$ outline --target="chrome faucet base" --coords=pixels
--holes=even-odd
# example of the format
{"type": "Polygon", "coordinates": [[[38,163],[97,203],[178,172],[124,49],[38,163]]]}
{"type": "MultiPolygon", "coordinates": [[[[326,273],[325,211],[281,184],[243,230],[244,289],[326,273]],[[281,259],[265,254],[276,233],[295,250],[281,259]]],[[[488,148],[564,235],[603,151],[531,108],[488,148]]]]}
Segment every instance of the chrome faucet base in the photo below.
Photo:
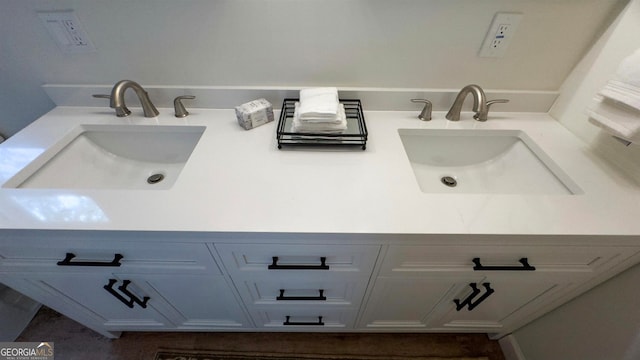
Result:
{"type": "Polygon", "coordinates": [[[116,116],[119,117],[125,117],[131,114],[131,111],[125,106],[123,106],[119,108],[114,109],[116,110],[116,116]]]}

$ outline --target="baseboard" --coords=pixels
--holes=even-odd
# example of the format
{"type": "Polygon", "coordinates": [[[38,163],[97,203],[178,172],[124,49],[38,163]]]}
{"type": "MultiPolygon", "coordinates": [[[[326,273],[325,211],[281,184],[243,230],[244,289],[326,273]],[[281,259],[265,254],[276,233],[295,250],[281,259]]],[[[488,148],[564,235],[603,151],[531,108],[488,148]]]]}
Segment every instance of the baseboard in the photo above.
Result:
{"type": "Polygon", "coordinates": [[[526,359],[520,348],[514,335],[511,334],[504,337],[499,340],[499,344],[502,350],[504,356],[506,360],[526,360],[526,359]]]}

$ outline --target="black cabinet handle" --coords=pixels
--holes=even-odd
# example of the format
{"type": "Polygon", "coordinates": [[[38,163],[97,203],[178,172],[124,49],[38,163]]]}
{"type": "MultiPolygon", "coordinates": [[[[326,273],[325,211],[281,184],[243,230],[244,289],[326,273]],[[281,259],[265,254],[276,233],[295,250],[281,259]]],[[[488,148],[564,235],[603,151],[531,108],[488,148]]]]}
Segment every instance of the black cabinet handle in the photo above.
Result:
{"type": "Polygon", "coordinates": [[[480,258],[475,258],[472,260],[475,265],[473,268],[474,271],[534,271],[537,269],[528,263],[528,258],[522,258],[518,261],[523,265],[521,266],[482,266],[480,258]]]}
{"type": "Polygon", "coordinates": [[[285,300],[306,301],[311,301],[315,300],[322,301],[326,301],[327,299],[325,295],[324,297],[324,291],[323,289],[319,289],[319,296],[313,297],[315,296],[286,296],[284,295],[285,291],[284,289],[280,289],[280,295],[276,297],[276,300],[285,300]]]}
{"type": "Polygon", "coordinates": [[[473,310],[473,309],[479,305],[491,295],[496,291],[490,287],[490,283],[484,283],[482,284],[485,289],[485,293],[474,302],[474,298],[480,294],[481,290],[478,288],[476,283],[470,283],[469,285],[473,290],[471,294],[467,298],[462,301],[458,299],[453,300],[456,305],[456,310],[458,311],[462,310],[466,305],[469,311],[473,310]]]}
{"type": "Polygon", "coordinates": [[[286,316],[286,320],[283,323],[283,325],[288,326],[324,326],[323,318],[322,316],[318,316],[318,321],[316,322],[291,322],[290,320],[290,316],[286,316]]]}
{"type": "Polygon", "coordinates": [[[64,260],[57,262],[57,266],[85,266],[108,267],[117,267],[121,266],[120,260],[124,259],[122,254],[114,254],[114,259],[109,262],[93,262],[95,261],[83,262],[81,261],[71,262],[72,259],[76,257],[76,255],[72,253],[66,253],[66,256],[64,260]]]}
{"type": "Polygon", "coordinates": [[[127,299],[116,291],[113,287],[117,282],[118,280],[114,279],[110,279],[108,284],[102,287],[123,303],[130,308],[134,308],[134,304],[137,304],[143,308],[147,308],[147,302],[151,299],[146,296],[141,300],[129,291],[126,287],[132,282],[129,280],[123,280],[123,284],[117,288],[125,295],[129,297],[129,299],[127,299]]]}
{"type": "Polygon", "coordinates": [[[329,270],[329,266],[326,263],[326,257],[320,257],[321,265],[294,265],[296,264],[288,265],[281,265],[277,264],[279,258],[275,256],[272,259],[272,264],[268,266],[268,270],[329,270]]]}

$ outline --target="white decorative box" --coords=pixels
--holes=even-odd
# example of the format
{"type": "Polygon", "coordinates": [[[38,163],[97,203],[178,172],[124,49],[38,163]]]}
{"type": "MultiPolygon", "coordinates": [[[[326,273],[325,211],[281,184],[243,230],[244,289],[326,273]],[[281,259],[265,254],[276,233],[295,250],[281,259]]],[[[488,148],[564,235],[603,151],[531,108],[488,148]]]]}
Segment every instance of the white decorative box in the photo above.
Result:
{"type": "Polygon", "coordinates": [[[264,98],[248,102],[236,107],[235,109],[238,122],[244,129],[248,130],[264,124],[270,122],[274,121],[274,116],[272,104],[264,98]]]}

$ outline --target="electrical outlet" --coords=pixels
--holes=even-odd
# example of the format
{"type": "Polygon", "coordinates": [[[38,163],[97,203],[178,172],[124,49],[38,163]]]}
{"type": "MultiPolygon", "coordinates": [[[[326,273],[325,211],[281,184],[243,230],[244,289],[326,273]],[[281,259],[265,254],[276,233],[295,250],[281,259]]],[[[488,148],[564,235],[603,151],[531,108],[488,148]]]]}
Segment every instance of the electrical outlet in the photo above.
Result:
{"type": "Polygon", "coordinates": [[[484,57],[503,57],[505,54],[508,46],[523,16],[522,14],[510,13],[497,13],[494,18],[478,55],[484,57]]]}
{"type": "Polygon", "coordinates": [[[68,11],[39,12],[38,15],[57,44],[64,52],[76,53],[81,52],[94,52],[95,48],[89,39],[86,33],[82,28],[78,19],[73,10],[68,11]]]}

